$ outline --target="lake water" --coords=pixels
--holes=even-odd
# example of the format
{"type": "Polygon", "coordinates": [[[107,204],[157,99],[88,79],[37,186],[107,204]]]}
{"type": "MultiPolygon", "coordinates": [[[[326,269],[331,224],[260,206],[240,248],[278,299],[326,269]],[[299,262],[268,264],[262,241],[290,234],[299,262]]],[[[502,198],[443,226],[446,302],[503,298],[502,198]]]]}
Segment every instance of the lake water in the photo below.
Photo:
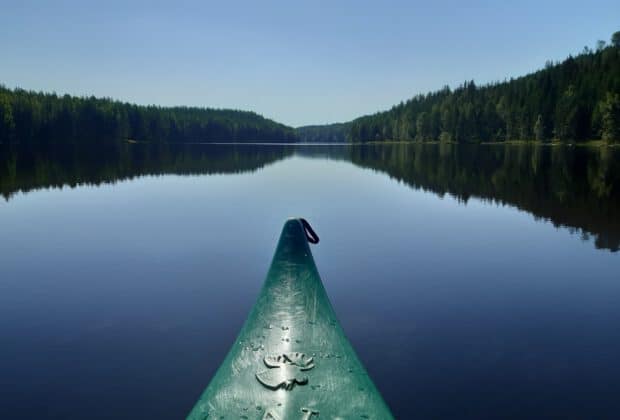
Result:
{"type": "Polygon", "coordinates": [[[114,145],[97,150],[0,151],[0,288],[0,419],[177,419],[188,413],[228,351],[258,294],[285,219],[290,216],[306,217],[322,239],[312,250],[328,293],[346,333],[396,417],[406,419],[617,418],[620,405],[620,151],[570,147],[414,145],[354,146],[172,146],[114,145]]]}

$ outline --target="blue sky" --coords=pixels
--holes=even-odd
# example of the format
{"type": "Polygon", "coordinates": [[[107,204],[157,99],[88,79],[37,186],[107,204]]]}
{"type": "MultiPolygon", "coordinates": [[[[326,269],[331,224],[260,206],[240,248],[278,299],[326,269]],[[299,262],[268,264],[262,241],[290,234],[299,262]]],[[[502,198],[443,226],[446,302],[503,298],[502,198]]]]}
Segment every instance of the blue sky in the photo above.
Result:
{"type": "Polygon", "coordinates": [[[414,1],[194,1],[14,1],[0,0],[0,82],[7,86],[80,95],[104,96],[142,104],[189,105],[253,110],[265,116],[293,126],[343,121],[387,108],[418,93],[439,89],[444,85],[454,86],[471,79],[483,83],[521,75],[544,66],[546,59],[559,60],[581,51],[585,45],[593,47],[598,39],[608,40],[613,32],[620,29],[620,2],[615,1],[446,1],[442,0],[414,1]]]}

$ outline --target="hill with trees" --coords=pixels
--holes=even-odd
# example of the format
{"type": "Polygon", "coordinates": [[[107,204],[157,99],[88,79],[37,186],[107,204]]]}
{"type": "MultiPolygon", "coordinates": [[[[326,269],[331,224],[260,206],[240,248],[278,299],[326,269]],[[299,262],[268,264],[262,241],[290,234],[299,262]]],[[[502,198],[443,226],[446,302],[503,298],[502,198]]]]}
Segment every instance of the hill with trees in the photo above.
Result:
{"type": "Polygon", "coordinates": [[[528,75],[507,81],[480,86],[470,80],[454,90],[447,87],[435,92],[416,96],[385,111],[353,120],[348,126],[346,136],[349,141],[356,142],[395,140],[443,141],[456,142],[479,142],[521,140],[536,140],[585,141],[595,139],[610,141],[620,141],[620,32],[615,32],[608,47],[604,41],[599,41],[595,50],[586,47],[580,55],[568,58],[560,63],[547,63],[544,69],[528,75]]]}
{"type": "Polygon", "coordinates": [[[65,96],[15,89],[11,90],[0,85],[0,143],[30,143],[34,145],[41,143],[83,143],[125,139],[149,142],[289,142],[297,140],[294,129],[265,118],[253,112],[192,107],[167,107],[135,105],[105,98],[65,96]]]}

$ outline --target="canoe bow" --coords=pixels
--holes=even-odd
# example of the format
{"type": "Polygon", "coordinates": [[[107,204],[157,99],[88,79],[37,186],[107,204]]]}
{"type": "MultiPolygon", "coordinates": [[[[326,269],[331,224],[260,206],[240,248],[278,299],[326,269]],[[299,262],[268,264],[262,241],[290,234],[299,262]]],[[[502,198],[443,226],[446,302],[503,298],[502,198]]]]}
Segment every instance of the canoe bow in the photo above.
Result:
{"type": "Polygon", "coordinates": [[[390,411],[355,353],[337,319],[314,262],[308,241],[317,236],[308,232],[309,225],[302,219],[288,219],[284,225],[270,269],[257,301],[226,358],[188,416],[190,420],[219,419],[241,419],[288,420],[321,418],[328,419],[393,419],[390,411]]]}

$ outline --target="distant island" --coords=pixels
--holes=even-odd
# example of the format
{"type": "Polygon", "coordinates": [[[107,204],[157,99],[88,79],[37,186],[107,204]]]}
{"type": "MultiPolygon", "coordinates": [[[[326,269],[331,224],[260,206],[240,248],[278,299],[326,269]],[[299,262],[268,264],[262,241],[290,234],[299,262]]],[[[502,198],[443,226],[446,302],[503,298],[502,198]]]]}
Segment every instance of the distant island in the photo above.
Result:
{"type": "Polygon", "coordinates": [[[418,95],[385,111],[362,117],[343,124],[301,127],[297,129],[298,137],[308,141],[384,142],[389,141],[436,141],[461,143],[498,142],[526,140],[585,142],[591,140],[620,142],[620,31],[613,34],[609,45],[599,40],[595,49],[586,48],[576,57],[569,57],[561,63],[547,63],[544,69],[522,77],[499,83],[478,86],[471,80],[453,90],[448,87],[423,95],[418,95]]]}

